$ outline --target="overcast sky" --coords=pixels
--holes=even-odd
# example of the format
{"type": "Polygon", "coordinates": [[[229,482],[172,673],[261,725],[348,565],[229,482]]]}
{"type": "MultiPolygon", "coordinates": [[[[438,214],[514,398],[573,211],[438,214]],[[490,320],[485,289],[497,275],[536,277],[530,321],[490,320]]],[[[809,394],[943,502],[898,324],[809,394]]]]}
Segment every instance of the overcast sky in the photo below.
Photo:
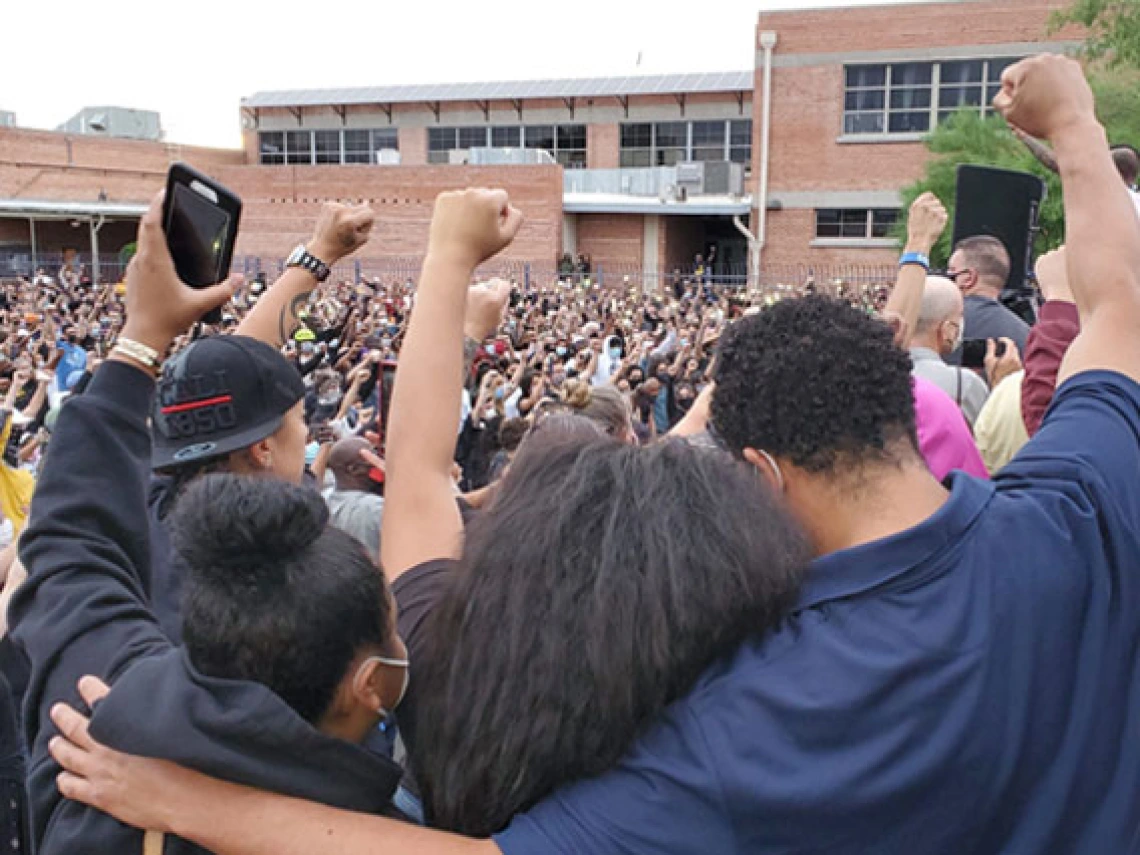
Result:
{"type": "Polygon", "coordinates": [[[239,98],[260,90],[655,73],[751,69],[757,13],[765,9],[864,4],[858,0],[703,0],[698,3],[663,3],[658,0],[574,0],[557,3],[516,0],[267,0],[201,0],[177,5],[164,0],[6,0],[3,13],[5,36],[0,52],[0,109],[15,111],[20,126],[54,128],[85,106],[120,106],[159,110],[168,139],[179,143],[239,147],[239,98]]]}

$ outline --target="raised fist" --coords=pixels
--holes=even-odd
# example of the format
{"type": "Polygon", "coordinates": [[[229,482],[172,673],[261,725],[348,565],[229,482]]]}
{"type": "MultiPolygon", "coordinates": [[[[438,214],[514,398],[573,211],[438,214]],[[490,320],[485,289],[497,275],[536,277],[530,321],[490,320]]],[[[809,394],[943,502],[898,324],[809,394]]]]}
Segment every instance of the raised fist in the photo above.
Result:
{"type": "Polygon", "coordinates": [[[1057,134],[1067,128],[1096,121],[1093,94],[1077,61],[1065,57],[1045,54],[1024,60],[1006,69],[1002,77],[1002,87],[994,99],[994,106],[1005,118],[1009,124],[1039,139],[1053,140],[1057,134]]]}
{"type": "Polygon", "coordinates": [[[928,254],[940,237],[949,219],[947,211],[939,199],[932,192],[925,192],[911,204],[907,225],[908,235],[908,249],[928,254]]]}
{"type": "Polygon", "coordinates": [[[332,265],[351,254],[367,243],[375,220],[375,215],[370,207],[346,205],[334,202],[324,203],[315,228],[312,241],[307,247],[309,252],[327,265],[332,265]]]}
{"type": "Polygon", "coordinates": [[[509,245],[519,230],[523,219],[521,212],[511,205],[507,193],[502,190],[469,189],[462,191],[443,192],[436,200],[429,238],[429,255],[446,258],[473,269],[509,245]]]}

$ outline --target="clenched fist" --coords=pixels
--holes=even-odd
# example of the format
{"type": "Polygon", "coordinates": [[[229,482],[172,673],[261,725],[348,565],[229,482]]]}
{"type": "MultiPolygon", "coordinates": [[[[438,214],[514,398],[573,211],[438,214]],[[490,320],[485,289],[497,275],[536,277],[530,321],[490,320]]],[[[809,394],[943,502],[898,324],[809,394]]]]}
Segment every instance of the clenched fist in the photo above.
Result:
{"type": "Polygon", "coordinates": [[[508,194],[502,190],[469,189],[442,193],[436,200],[430,231],[428,254],[450,260],[472,269],[498,253],[512,242],[518,232],[523,220],[521,212],[510,204],[508,194]]]}
{"type": "Polygon", "coordinates": [[[1058,133],[1070,127],[1096,122],[1093,95],[1080,66],[1075,60],[1055,55],[1040,55],[1022,61],[1006,69],[1002,77],[1002,86],[993,103],[1009,124],[1035,137],[1052,141],[1058,133]]]}
{"type": "Polygon", "coordinates": [[[332,202],[324,204],[316,225],[312,241],[308,246],[308,251],[327,265],[332,265],[356,251],[367,243],[375,220],[375,215],[370,207],[348,205],[332,202]]]}
{"type": "Polygon", "coordinates": [[[917,198],[911,206],[907,223],[908,237],[907,250],[917,252],[921,252],[928,255],[944,230],[948,221],[948,213],[939,199],[932,192],[926,192],[917,198]]]}

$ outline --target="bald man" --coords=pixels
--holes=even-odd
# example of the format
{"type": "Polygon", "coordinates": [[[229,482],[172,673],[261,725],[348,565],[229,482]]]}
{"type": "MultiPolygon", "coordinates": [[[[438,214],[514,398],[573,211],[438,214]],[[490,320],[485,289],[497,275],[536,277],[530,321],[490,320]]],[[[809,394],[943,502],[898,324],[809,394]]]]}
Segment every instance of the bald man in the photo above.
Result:
{"type": "Polygon", "coordinates": [[[327,499],[330,510],[332,524],[351,535],[363,544],[375,561],[379,564],[380,532],[384,502],[383,496],[384,464],[369,441],[358,437],[351,437],[340,441],[331,449],[328,467],[335,477],[336,487],[327,499]]]}
{"type": "Polygon", "coordinates": [[[913,367],[912,374],[928,381],[939,387],[957,403],[972,428],[989,395],[988,386],[974,372],[946,364],[944,358],[956,350],[962,339],[964,327],[964,301],[958,286],[952,281],[943,277],[927,277],[922,304],[910,351],[913,367]]]}

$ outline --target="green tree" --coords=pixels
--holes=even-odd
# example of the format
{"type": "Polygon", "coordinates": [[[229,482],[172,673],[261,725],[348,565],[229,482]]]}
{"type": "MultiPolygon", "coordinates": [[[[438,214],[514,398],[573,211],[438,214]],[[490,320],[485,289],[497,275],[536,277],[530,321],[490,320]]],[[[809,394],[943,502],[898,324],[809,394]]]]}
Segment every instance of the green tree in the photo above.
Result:
{"type": "MultiPolygon", "coordinates": [[[[1003,119],[995,115],[984,118],[974,111],[963,110],[941,124],[927,139],[927,146],[932,155],[920,180],[902,192],[904,220],[900,225],[897,236],[905,237],[905,213],[915,198],[928,190],[934,192],[947,207],[952,217],[955,198],[957,167],[962,164],[974,164],[1031,173],[1045,179],[1048,194],[1040,212],[1040,231],[1035,250],[1040,254],[1061,245],[1064,240],[1063,198],[1059,178],[1043,166],[1009,130],[1003,119]]],[[[1127,143],[1140,147],[1140,72],[1102,68],[1091,79],[1097,99],[1098,114],[1112,143],[1127,143]]],[[[944,266],[948,260],[951,236],[949,229],[933,252],[932,262],[937,266],[944,266]]]]}
{"type": "MultiPolygon", "coordinates": [[[[1063,210],[1058,177],[1045,168],[1008,129],[1003,119],[998,116],[982,117],[974,111],[962,111],[942,123],[928,139],[927,146],[932,154],[922,178],[902,192],[904,221],[900,226],[899,236],[905,235],[905,215],[914,199],[926,191],[932,191],[946,206],[953,220],[958,166],[965,164],[973,164],[1031,173],[1046,180],[1048,194],[1040,212],[1040,232],[1037,248],[1040,253],[1061,244],[1063,233],[1063,210]]],[[[951,248],[951,228],[948,229],[932,252],[932,263],[937,267],[946,266],[951,248]]]]}
{"type": "Polygon", "coordinates": [[[1086,29],[1086,35],[1083,51],[1086,57],[1095,60],[1104,60],[1112,67],[1127,66],[1140,69],[1140,4],[1135,0],[1077,0],[1070,8],[1055,14],[1051,22],[1051,28],[1054,32],[1070,24],[1077,24],[1086,29]]]}

